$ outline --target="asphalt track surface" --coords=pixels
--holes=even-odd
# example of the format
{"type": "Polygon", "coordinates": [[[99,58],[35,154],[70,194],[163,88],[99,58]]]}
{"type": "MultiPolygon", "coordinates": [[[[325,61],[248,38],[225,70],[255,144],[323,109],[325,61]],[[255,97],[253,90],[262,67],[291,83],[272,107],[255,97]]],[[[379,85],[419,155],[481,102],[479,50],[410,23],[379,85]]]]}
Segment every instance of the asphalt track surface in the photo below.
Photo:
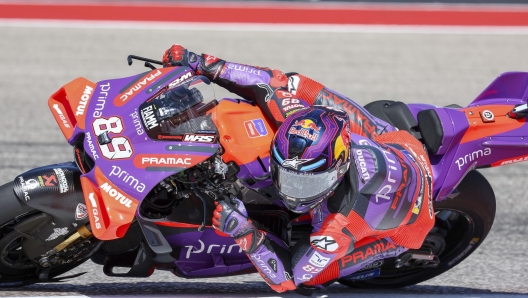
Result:
{"type": "MultiPolygon", "coordinates": [[[[513,70],[528,71],[528,36],[521,31],[487,32],[460,31],[456,28],[448,31],[400,30],[359,28],[339,31],[321,30],[314,32],[287,27],[279,29],[238,30],[207,27],[175,26],[126,26],[116,29],[114,25],[101,25],[95,28],[88,24],[13,23],[0,21],[0,183],[8,182],[24,171],[40,166],[72,159],[72,151],[63,138],[47,106],[47,98],[64,84],[81,75],[93,81],[128,76],[145,71],[140,63],[128,66],[125,58],[129,53],[160,59],[163,51],[173,43],[181,43],[193,51],[210,53],[230,61],[270,67],[303,73],[364,104],[375,100],[386,99],[447,105],[453,103],[466,105],[500,73],[513,70]]],[[[528,200],[526,178],[528,167],[526,163],[482,171],[494,187],[497,198],[497,216],[492,230],[482,246],[460,265],[438,277],[418,285],[393,291],[355,290],[336,284],[313,297],[525,297],[528,292],[526,272],[528,265],[528,200]]],[[[107,297],[115,295],[159,297],[298,297],[292,293],[280,295],[274,292],[256,275],[197,280],[180,279],[167,272],[156,272],[147,279],[122,279],[105,277],[100,266],[87,262],[71,272],[88,272],[81,277],[58,284],[40,284],[17,289],[0,291],[0,297],[39,296],[107,297]]],[[[218,88],[217,97],[229,95],[218,88]]]]}

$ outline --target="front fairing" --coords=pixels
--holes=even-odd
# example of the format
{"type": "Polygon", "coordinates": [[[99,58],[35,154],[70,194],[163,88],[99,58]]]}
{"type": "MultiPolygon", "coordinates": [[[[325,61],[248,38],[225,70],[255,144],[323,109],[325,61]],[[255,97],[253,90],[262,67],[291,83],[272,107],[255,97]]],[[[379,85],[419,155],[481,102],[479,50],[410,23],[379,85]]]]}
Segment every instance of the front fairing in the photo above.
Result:
{"type": "MultiPolygon", "coordinates": [[[[76,80],[62,88],[50,98],[49,105],[64,135],[70,144],[82,148],[94,164],[80,177],[94,235],[99,239],[108,240],[122,237],[135,216],[138,205],[153,188],[162,180],[171,175],[196,165],[215,154],[219,147],[217,141],[216,132],[210,113],[195,114],[178,117],[176,122],[166,123],[175,117],[174,109],[178,108],[177,103],[162,104],[159,96],[167,91],[180,88],[183,82],[193,82],[196,78],[188,67],[158,69],[127,78],[107,80],[94,84],[82,78],[76,80]],[[194,118],[202,117],[200,121],[189,121],[194,118]],[[172,107],[172,115],[168,112],[172,107]],[[204,130],[196,130],[200,126],[204,130]],[[167,111],[159,112],[162,108],[167,111]]],[[[216,101],[213,94],[204,94],[211,109],[216,101]]],[[[211,84],[204,77],[200,85],[211,84]]]]}

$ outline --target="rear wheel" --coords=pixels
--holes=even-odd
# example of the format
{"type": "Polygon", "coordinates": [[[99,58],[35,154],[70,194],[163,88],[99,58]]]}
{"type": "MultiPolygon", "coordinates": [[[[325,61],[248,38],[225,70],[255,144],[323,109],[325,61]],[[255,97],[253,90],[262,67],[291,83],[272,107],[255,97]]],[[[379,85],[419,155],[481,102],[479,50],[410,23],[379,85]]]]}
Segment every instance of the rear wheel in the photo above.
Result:
{"type": "Polygon", "coordinates": [[[345,277],[337,281],[350,287],[365,288],[395,288],[407,286],[422,282],[437,276],[457,265],[475,251],[485,238],[491,229],[495,215],[496,205],[494,193],[488,181],[477,171],[470,171],[457,188],[459,193],[456,197],[433,203],[436,216],[435,226],[429,235],[424,246],[436,252],[440,262],[437,267],[429,268],[406,267],[396,268],[396,258],[385,259],[380,271],[379,277],[366,280],[352,280],[345,277]]]}
{"type": "Polygon", "coordinates": [[[88,256],[73,259],[71,263],[55,265],[45,268],[39,265],[37,261],[29,259],[24,252],[22,245],[25,238],[13,229],[15,225],[31,217],[41,214],[40,212],[32,209],[25,205],[20,203],[13,191],[13,183],[8,183],[0,186],[0,218],[3,222],[0,226],[0,287],[12,287],[21,286],[29,282],[27,281],[38,282],[38,280],[45,281],[62,274],[78,266],[88,259],[88,256]]]}

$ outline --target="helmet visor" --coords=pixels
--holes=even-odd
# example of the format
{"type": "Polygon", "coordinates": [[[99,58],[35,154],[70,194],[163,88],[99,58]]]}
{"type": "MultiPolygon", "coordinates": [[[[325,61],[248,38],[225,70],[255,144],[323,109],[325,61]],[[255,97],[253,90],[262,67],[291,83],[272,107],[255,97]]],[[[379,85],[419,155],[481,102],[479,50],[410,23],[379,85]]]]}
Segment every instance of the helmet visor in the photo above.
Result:
{"type": "Polygon", "coordinates": [[[273,161],[271,164],[272,177],[274,183],[281,195],[287,199],[298,201],[298,203],[315,199],[323,195],[333,188],[337,182],[338,178],[338,171],[333,167],[327,171],[318,173],[307,173],[285,169],[273,161]]]}

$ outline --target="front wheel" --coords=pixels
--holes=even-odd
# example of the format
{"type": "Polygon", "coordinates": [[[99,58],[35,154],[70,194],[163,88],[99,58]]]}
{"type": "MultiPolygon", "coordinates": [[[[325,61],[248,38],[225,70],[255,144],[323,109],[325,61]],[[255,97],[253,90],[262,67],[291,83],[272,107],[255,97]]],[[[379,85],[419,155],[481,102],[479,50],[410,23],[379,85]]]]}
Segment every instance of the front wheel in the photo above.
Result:
{"type": "Polygon", "coordinates": [[[458,187],[459,194],[452,199],[448,198],[440,202],[435,202],[434,206],[436,218],[435,225],[430,234],[443,247],[438,255],[440,262],[437,267],[423,268],[412,268],[406,267],[396,268],[396,258],[384,259],[377,278],[365,280],[356,280],[351,276],[342,278],[337,281],[350,287],[361,288],[397,288],[416,284],[437,276],[452,268],[461,262],[477,249],[486,237],[492,226],[495,217],[496,203],[493,189],[483,175],[476,171],[470,171],[458,187]]]}
{"type": "Polygon", "coordinates": [[[8,183],[0,186],[0,218],[3,224],[0,224],[0,287],[14,287],[32,283],[48,281],[52,278],[60,275],[80,265],[89,258],[89,251],[79,253],[79,255],[72,257],[70,262],[43,267],[35,260],[29,259],[22,248],[25,238],[13,229],[15,225],[30,218],[43,214],[36,210],[30,208],[26,205],[20,203],[13,191],[13,183],[8,183]]]}

